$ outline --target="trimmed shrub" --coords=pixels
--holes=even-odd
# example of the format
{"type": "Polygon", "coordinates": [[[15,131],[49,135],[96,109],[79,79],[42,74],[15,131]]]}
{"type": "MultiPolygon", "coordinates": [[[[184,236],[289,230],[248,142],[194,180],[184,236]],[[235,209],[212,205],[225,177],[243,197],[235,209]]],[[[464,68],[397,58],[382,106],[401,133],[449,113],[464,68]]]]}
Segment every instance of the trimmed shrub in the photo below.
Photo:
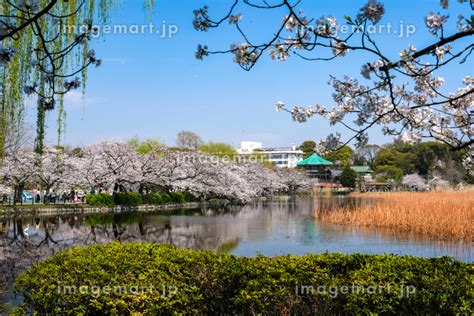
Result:
{"type": "Polygon", "coordinates": [[[252,258],[213,253],[209,251],[179,250],[171,246],[140,243],[115,243],[85,247],[74,247],[37,264],[18,277],[15,283],[15,291],[24,297],[23,309],[39,314],[104,314],[108,315],[135,314],[195,314],[204,315],[230,314],[234,315],[267,314],[303,315],[362,314],[420,315],[427,314],[450,315],[457,314],[472,315],[473,294],[471,282],[474,276],[473,264],[460,262],[447,257],[428,259],[408,256],[355,254],[351,255],[334,254],[270,257],[259,256],[252,258]]]}
{"type": "Polygon", "coordinates": [[[197,199],[193,194],[188,191],[185,191],[184,193],[184,197],[186,202],[193,202],[197,201],[197,199]]]}
{"type": "Polygon", "coordinates": [[[152,193],[144,195],[143,196],[143,203],[146,204],[153,205],[157,205],[162,204],[162,202],[161,195],[158,193],[152,193]]]}
{"type": "Polygon", "coordinates": [[[114,200],[116,205],[127,206],[137,206],[141,204],[142,204],[142,196],[140,193],[134,192],[119,192],[114,195],[114,200]]]}
{"type": "Polygon", "coordinates": [[[171,203],[171,199],[169,194],[163,193],[161,194],[160,195],[162,204],[166,204],[171,203]]]}
{"type": "Polygon", "coordinates": [[[85,195],[86,203],[92,206],[113,207],[114,205],[114,197],[111,195],[107,193],[102,193],[98,194],[89,194],[85,195]]]}
{"type": "Polygon", "coordinates": [[[169,195],[172,203],[177,204],[182,204],[186,202],[184,194],[181,192],[170,192],[169,195]]]}
{"type": "Polygon", "coordinates": [[[142,197],[142,202],[145,204],[155,204],[153,200],[153,194],[143,194],[142,197]]]}

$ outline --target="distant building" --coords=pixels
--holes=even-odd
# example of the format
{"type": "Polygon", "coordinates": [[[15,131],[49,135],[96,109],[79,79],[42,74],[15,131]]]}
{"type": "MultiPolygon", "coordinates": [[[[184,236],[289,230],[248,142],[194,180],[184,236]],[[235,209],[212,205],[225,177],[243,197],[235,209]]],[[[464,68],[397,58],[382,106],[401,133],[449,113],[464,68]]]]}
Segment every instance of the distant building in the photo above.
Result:
{"type": "Polygon", "coordinates": [[[298,162],[302,161],[304,156],[304,152],[300,150],[295,146],[287,147],[263,147],[263,144],[260,142],[246,141],[242,141],[240,148],[236,151],[241,155],[246,155],[258,153],[259,154],[265,155],[269,162],[274,163],[277,167],[286,168],[295,168],[298,162]]]}

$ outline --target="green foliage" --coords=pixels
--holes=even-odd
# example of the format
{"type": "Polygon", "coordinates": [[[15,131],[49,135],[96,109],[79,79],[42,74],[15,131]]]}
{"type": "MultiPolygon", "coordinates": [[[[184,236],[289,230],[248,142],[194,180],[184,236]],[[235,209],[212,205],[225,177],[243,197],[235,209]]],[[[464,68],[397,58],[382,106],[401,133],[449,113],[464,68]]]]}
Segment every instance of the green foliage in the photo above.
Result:
{"type": "Polygon", "coordinates": [[[163,193],[164,194],[160,194],[162,203],[165,204],[171,203],[171,199],[169,194],[163,193]]]}
{"type": "Polygon", "coordinates": [[[339,178],[341,183],[344,187],[355,188],[356,185],[357,175],[356,171],[355,171],[349,167],[351,166],[345,166],[343,169],[341,174],[339,178]]]}
{"type": "Polygon", "coordinates": [[[127,143],[139,153],[142,154],[146,154],[152,152],[158,153],[163,152],[166,148],[166,147],[160,139],[156,138],[150,138],[143,141],[136,137],[129,139],[127,143]]]}
{"type": "Polygon", "coordinates": [[[394,153],[393,152],[386,149],[381,149],[377,154],[375,158],[375,162],[374,163],[375,167],[382,165],[393,165],[393,166],[397,163],[397,159],[394,153]]]}
{"type": "Polygon", "coordinates": [[[116,205],[127,206],[137,206],[141,204],[142,204],[142,196],[140,193],[134,192],[119,192],[114,194],[114,201],[116,205]]]}
{"type": "Polygon", "coordinates": [[[375,171],[378,179],[382,181],[386,181],[390,179],[397,181],[401,181],[403,177],[403,173],[404,174],[402,169],[394,166],[388,165],[380,165],[382,166],[377,166],[375,171]]]}
{"type": "Polygon", "coordinates": [[[448,145],[438,142],[423,142],[414,145],[397,143],[388,145],[383,149],[377,152],[374,162],[374,168],[377,173],[386,173],[380,178],[393,178],[397,180],[402,177],[398,175],[400,169],[404,175],[416,173],[426,177],[431,177],[435,171],[444,178],[456,183],[464,177],[468,181],[467,173],[461,165],[463,151],[454,153],[448,145]]]}
{"type": "Polygon", "coordinates": [[[415,163],[417,171],[420,175],[430,175],[432,172],[437,161],[445,161],[450,160],[459,161],[461,160],[458,152],[453,152],[447,144],[436,142],[425,142],[419,144],[416,148],[416,159],[415,163]]]}
{"type": "Polygon", "coordinates": [[[170,192],[169,195],[172,203],[177,204],[182,204],[186,202],[185,197],[185,195],[181,192],[170,192]]]}
{"type": "Polygon", "coordinates": [[[196,201],[196,197],[189,192],[185,191],[186,192],[170,192],[169,194],[163,193],[156,193],[158,192],[143,195],[143,203],[146,204],[155,205],[171,203],[178,204],[183,204],[187,202],[192,202],[196,201]]]}
{"type": "Polygon", "coordinates": [[[152,193],[144,195],[143,196],[143,201],[141,201],[145,204],[154,205],[159,205],[163,203],[160,193],[154,192],[156,193],[152,193]]]}
{"type": "Polygon", "coordinates": [[[182,194],[184,194],[185,201],[188,202],[194,202],[198,200],[193,194],[188,191],[186,191],[182,194]]]}
{"type": "Polygon", "coordinates": [[[392,144],[381,150],[376,155],[374,165],[375,172],[384,172],[388,174],[382,176],[389,179],[400,180],[404,175],[409,174],[416,173],[416,155],[415,151],[416,149],[413,145],[405,144],[392,144]],[[399,170],[401,170],[401,175],[399,174],[399,170]]]}
{"type": "Polygon", "coordinates": [[[354,152],[351,147],[350,147],[346,145],[339,148],[339,149],[328,154],[323,157],[326,159],[333,162],[338,162],[343,166],[350,165],[352,162],[352,158],[354,154],[354,152]]]}
{"type": "Polygon", "coordinates": [[[230,159],[235,159],[233,158],[237,156],[237,151],[230,145],[223,143],[212,142],[208,142],[208,143],[202,145],[198,148],[201,152],[220,157],[224,157],[230,159]]]}
{"type": "Polygon", "coordinates": [[[15,289],[24,299],[23,309],[39,314],[58,314],[65,315],[88,314],[120,315],[125,314],[200,314],[213,315],[226,314],[245,315],[292,314],[296,315],[361,314],[420,315],[427,314],[448,315],[459,314],[472,315],[472,294],[473,265],[444,257],[429,259],[406,256],[356,254],[352,255],[334,254],[270,257],[259,256],[252,258],[213,253],[208,251],[180,250],[167,245],[154,245],[142,243],[115,243],[85,247],[75,247],[34,265],[16,279],[15,289]],[[408,294],[407,287],[414,290],[408,294]],[[75,286],[76,290],[68,287],[75,286]]]}
{"type": "Polygon", "coordinates": [[[238,246],[240,241],[239,239],[234,239],[236,240],[232,240],[225,242],[219,246],[218,250],[216,251],[219,253],[230,253],[238,246]]]}
{"type": "Polygon", "coordinates": [[[310,156],[314,153],[316,147],[316,143],[315,141],[307,140],[308,141],[304,141],[300,146],[299,149],[304,152],[304,159],[308,158],[310,156]]]}
{"type": "Polygon", "coordinates": [[[102,193],[98,194],[88,194],[85,196],[86,200],[86,203],[93,206],[112,207],[114,206],[114,200],[113,196],[108,194],[109,193],[102,193]]]}

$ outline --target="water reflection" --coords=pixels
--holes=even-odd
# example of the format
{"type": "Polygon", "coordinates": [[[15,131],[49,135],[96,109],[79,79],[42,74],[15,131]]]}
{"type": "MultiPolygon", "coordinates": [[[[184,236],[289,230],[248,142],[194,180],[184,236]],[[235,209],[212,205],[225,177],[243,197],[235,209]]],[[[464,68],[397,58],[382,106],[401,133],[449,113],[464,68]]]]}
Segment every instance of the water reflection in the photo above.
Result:
{"type": "Polygon", "coordinates": [[[377,229],[357,228],[320,223],[312,217],[313,209],[322,208],[326,209],[344,206],[357,207],[362,203],[370,203],[370,201],[344,197],[314,199],[307,197],[254,203],[248,206],[214,210],[205,208],[201,209],[176,211],[172,213],[141,213],[137,212],[35,217],[0,217],[0,275],[7,279],[10,286],[16,275],[30,266],[33,262],[47,258],[57,252],[74,245],[87,245],[105,243],[115,240],[124,242],[139,241],[171,244],[181,248],[198,249],[206,249],[241,255],[252,256],[258,253],[266,255],[318,253],[324,252],[365,253],[390,253],[415,255],[427,257],[449,255],[465,261],[473,261],[471,244],[455,243],[442,243],[430,240],[424,240],[412,235],[377,229]]]}

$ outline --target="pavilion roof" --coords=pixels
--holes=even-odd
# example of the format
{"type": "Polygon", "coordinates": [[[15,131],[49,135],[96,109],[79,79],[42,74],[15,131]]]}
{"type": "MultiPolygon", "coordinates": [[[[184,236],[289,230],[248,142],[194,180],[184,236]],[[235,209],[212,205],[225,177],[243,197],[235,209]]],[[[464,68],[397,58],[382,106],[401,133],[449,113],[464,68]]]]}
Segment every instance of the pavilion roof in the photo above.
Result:
{"type": "Polygon", "coordinates": [[[325,166],[329,166],[333,165],[333,162],[327,160],[315,153],[312,154],[312,155],[305,159],[297,163],[299,164],[296,165],[301,166],[316,166],[320,165],[325,166]]]}

